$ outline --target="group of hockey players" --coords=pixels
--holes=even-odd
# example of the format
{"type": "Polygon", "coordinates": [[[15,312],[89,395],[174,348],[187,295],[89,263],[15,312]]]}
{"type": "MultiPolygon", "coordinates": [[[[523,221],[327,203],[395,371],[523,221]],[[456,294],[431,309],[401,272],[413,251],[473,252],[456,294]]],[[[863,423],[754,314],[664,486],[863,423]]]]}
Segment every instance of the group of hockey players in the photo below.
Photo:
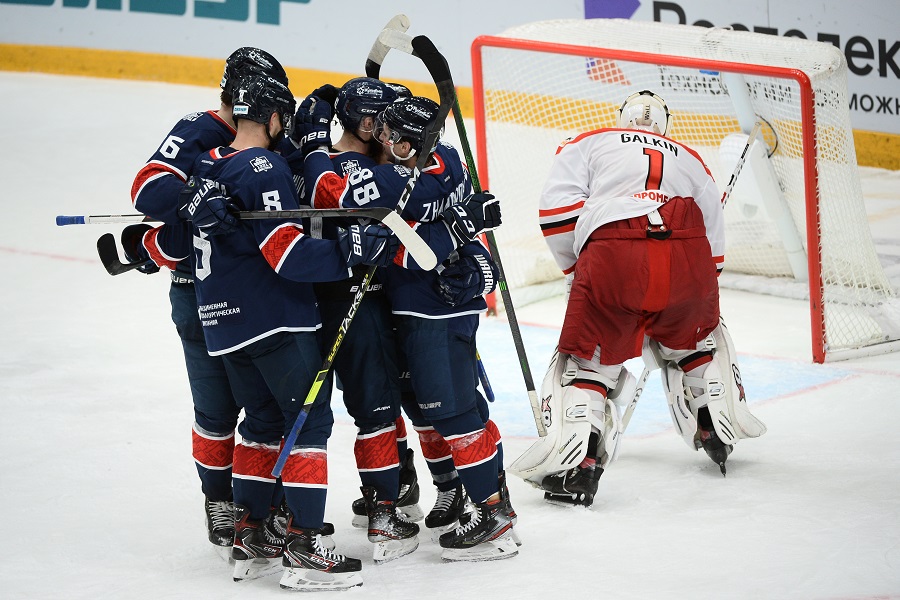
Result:
{"type": "Polygon", "coordinates": [[[396,559],[417,549],[421,519],[439,542],[444,560],[490,560],[515,556],[519,547],[503,467],[500,434],[477,387],[475,336],[486,293],[494,288],[498,271],[478,235],[501,224],[499,204],[490,193],[473,194],[468,173],[454,147],[436,140],[438,105],[400,85],[356,77],[339,88],[324,84],[296,106],[285,71],[275,58],[259,48],[242,47],[226,59],[219,109],[189,114],[177,123],[135,178],[131,194],[136,209],[164,225],[137,224],[125,228],[120,238],[127,257],[147,274],[170,268],[172,317],[181,338],[194,405],[193,454],[204,496],[209,539],[233,564],[236,581],[282,571],[281,587],[302,590],[341,589],[361,584],[361,561],[336,552],[332,525],[324,521],[327,484],[327,443],[332,430],[331,375],[307,407],[302,400],[313,387],[333,339],[334,369],[348,411],[358,429],[354,450],[363,496],[352,504],[355,525],[367,528],[375,563],[396,559]],[[239,212],[296,210],[302,206],[315,209],[396,208],[436,255],[439,267],[425,271],[385,225],[359,218],[241,219],[239,212]],[[418,436],[438,494],[427,517],[418,505],[419,488],[401,405],[418,436]],[[283,442],[303,409],[306,417],[278,478],[272,476],[283,442]],[[331,124],[335,116],[344,128],[339,141],[331,146],[331,124]],[[408,184],[421,156],[428,159],[411,188],[408,184]],[[361,301],[358,288],[368,281],[361,301]]]}
{"type": "MultiPolygon", "coordinates": [[[[235,581],[281,571],[281,587],[300,590],[343,589],[361,584],[362,561],[339,554],[332,538],[335,526],[325,521],[328,443],[333,424],[330,374],[307,407],[302,400],[315,387],[325,357],[332,351],[334,378],[358,432],[353,450],[363,493],[351,505],[354,525],[367,529],[375,563],[401,558],[417,549],[422,518],[448,561],[493,560],[515,556],[520,545],[505,477],[500,433],[477,386],[476,331],[499,273],[478,235],[501,224],[499,203],[489,192],[473,193],[470,176],[456,149],[435,139],[440,106],[400,85],[366,77],[317,88],[297,105],[282,65],[263,49],[242,47],[226,59],[219,109],[189,114],[177,123],[135,178],[131,193],[136,210],[164,224],[126,226],[120,238],[127,257],[147,274],[170,268],[172,319],[182,343],[194,406],[193,456],[201,482],[210,542],[233,563],[235,581]],[[344,209],[395,209],[437,257],[438,268],[423,268],[389,228],[375,220],[334,216],[344,209]],[[437,493],[427,517],[419,505],[419,486],[405,421],[411,421],[437,493]],[[327,217],[242,219],[242,211],[289,211],[302,207],[332,211],[327,217]],[[306,418],[291,448],[282,447],[301,411],[306,418]],[[279,478],[271,475],[281,452],[288,454],[279,478]],[[344,130],[336,143],[330,137],[334,118],[344,130]]],[[[703,448],[725,473],[725,461],[738,439],[761,436],[766,427],[748,412],[730,335],[719,317],[717,276],[724,256],[722,207],[714,180],[696,152],[666,136],[672,118],[663,100],[647,90],[629,96],[618,112],[618,127],[585,133],[560,145],[540,201],[540,223],[550,249],[571,285],[557,354],[544,381],[544,419],[549,433],[509,467],[557,502],[592,505],[600,476],[614,459],[623,428],[622,409],[636,400],[640,388],[622,363],[640,355],[651,370],[660,368],[675,427],[692,449],[703,448]]]]}

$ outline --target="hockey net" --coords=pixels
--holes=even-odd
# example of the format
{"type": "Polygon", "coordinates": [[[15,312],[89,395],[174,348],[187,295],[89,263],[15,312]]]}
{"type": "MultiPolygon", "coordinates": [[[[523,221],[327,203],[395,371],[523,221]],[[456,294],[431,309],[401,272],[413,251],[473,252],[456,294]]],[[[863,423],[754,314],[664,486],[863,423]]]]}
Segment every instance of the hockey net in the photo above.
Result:
{"type": "Polygon", "coordinates": [[[900,332],[900,303],[878,260],[867,221],[849,117],[845,59],[840,51],[828,44],[747,32],[615,19],[539,21],[510,29],[498,36],[480,36],[472,45],[473,79],[478,167],[483,186],[505,202],[504,225],[495,232],[513,302],[523,304],[563,291],[562,276],[543,240],[537,218],[539,196],[559,142],[582,132],[615,125],[615,111],[630,93],[648,88],[664,98],[674,118],[669,136],[699,151],[723,191],[756,122],[762,126],[726,207],[726,264],[721,283],[763,293],[810,298],[813,359],[817,362],[897,349],[900,332]]]}

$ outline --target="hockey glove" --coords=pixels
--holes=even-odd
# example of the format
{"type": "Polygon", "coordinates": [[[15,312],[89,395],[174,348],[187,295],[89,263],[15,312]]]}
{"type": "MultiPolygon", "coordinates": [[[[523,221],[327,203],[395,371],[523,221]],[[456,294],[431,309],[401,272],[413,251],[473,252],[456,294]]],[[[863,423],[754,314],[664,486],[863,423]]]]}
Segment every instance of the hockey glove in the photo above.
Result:
{"type": "Polygon", "coordinates": [[[310,95],[299,105],[296,113],[292,138],[304,157],[310,153],[322,147],[327,148],[331,142],[330,134],[333,111],[332,105],[326,100],[310,95]]]}
{"type": "Polygon", "coordinates": [[[471,241],[484,231],[491,230],[501,225],[501,213],[499,203],[493,195],[486,191],[474,194],[464,202],[453,206],[441,213],[441,217],[447,224],[458,245],[461,246],[471,241]]]}
{"type": "Polygon", "coordinates": [[[381,225],[353,225],[347,229],[340,231],[338,241],[339,247],[345,258],[348,267],[363,264],[378,266],[384,266],[392,262],[399,248],[399,242],[389,229],[381,225]]]}
{"type": "Polygon", "coordinates": [[[234,232],[240,225],[240,220],[236,214],[238,210],[236,206],[230,202],[224,189],[220,185],[213,181],[202,179],[191,176],[180,193],[182,204],[178,211],[179,217],[186,221],[192,221],[193,225],[208,235],[220,235],[234,232]]]}
{"type": "Polygon", "coordinates": [[[129,263],[133,263],[147,261],[145,265],[138,267],[138,271],[147,274],[152,274],[157,272],[161,269],[151,260],[148,252],[142,243],[144,234],[154,228],[145,223],[139,223],[125,227],[121,234],[121,242],[126,258],[129,263]]]}
{"type": "Polygon", "coordinates": [[[494,263],[482,255],[464,255],[458,260],[442,270],[437,278],[437,290],[441,297],[448,305],[453,307],[464,304],[473,299],[493,291],[499,274],[494,263]]]}
{"type": "Polygon", "coordinates": [[[314,90],[310,95],[324,101],[333,107],[338,96],[339,92],[338,88],[330,84],[326,84],[314,90]]]}

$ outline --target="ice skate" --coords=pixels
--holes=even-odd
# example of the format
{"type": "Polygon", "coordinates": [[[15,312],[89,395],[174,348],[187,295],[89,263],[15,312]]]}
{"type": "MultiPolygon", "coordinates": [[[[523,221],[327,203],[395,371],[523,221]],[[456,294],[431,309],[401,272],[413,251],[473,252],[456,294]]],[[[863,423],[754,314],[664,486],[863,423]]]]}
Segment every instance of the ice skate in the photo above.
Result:
{"type": "Polygon", "coordinates": [[[721,472],[724,478],[726,474],[725,461],[733,450],[733,446],[725,444],[719,439],[714,430],[707,430],[702,428],[698,428],[698,436],[697,441],[704,450],[710,459],[719,466],[721,472]]]}
{"type": "Polygon", "coordinates": [[[446,491],[438,489],[434,506],[425,518],[425,527],[431,530],[432,539],[438,541],[440,535],[457,527],[461,516],[466,512],[466,494],[462,485],[458,483],[456,487],[446,491]]]}
{"type": "Polygon", "coordinates": [[[235,562],[233,577],[235,581],[242,581],[256,579],[277,572],[280,568],[284,542],[284,537],[277,532],[273,525],[274,521],[271,517],[261,520],[251,520],[249,511],[246,507],[235,504],[235,535],[232,556],[235,562]]]}
{"type": "Polygon", "coordinates": [[[205,498],[204,505],[206,524],[209,540],[217,554],[224,560],[230,564],[235,564],[231,555],[235,531],[234,506],[232,500],[216,501],[205,498]]]}
{"type": "Polygon", "coordinates": [[[295,528],[291,522],[288,528],[282,560],[284,571],[280,581],[280,588],[302,591],[317,591],[340,590],[362,585],[363,581],[360,572],[362,568],[361,561],[338,554],[323,545],[321,530],[295,528]]]}
{"type": "MultiPolygon", "coordinates": [[[[287,505],[286,501],[283,499],[278,508],[271,511],[269,517],[269,529],[273,531],[282,539],[286,538],[288,522],[291,516],[290,510],[287,505]]],[[[322,537],[321,542],[327,549],[335,549],[335,543],[332,537],[335,531],[333,523],[328,522],[324,522],[320,532],[322,537]]]]}
{"type": "MultiPolygon", "coordinates": [[[[424,513],[418,504],[420,497],[420,490],[413,459],[414,453],[412,449],[407,449],[406,453],[400,464],[400,486],[397,503],[398,510],[404,519],[411,522],[421,521],[424,517],[424,513]]],[[[366,511],[365,498],[359,498],[352,503],[353,518],[352,525],[358,528],[368,528],[368,517],[366,511]]]]}
{"type": "Polygon", "coordinates": [[[502,497],[495,501],[476,504],[467,522],[441,536],[439,542],[443,550],[441,557],[446,561],[479,561],[498,560],[512,557],[518,553],[518,547],[512,533],[513,523],[506,510],[508,505],[502,497]]]}
{"type": "Polygon", "coordinates": [[[586,506],[591,506],[598,487],[598,481],[603,472],[603,468],[596,466],[584,468],[577,466],[569,470],[561,473],[546,476],[541,482],[541,486],[545,491],[545,500],[556,503],[586,506]]]}
{"type": "Polygon", "coordinates": [[[376,496],[376,490],[372,487],[363,486],[361,490],[366,504],[368,516],[368,540],[375,545],[373,556],[374,562],[378,564],[394,560],[412,552],[419,546],[418,538],[419,526],[400,518],[395,501],[377,501],[376,496]]]}

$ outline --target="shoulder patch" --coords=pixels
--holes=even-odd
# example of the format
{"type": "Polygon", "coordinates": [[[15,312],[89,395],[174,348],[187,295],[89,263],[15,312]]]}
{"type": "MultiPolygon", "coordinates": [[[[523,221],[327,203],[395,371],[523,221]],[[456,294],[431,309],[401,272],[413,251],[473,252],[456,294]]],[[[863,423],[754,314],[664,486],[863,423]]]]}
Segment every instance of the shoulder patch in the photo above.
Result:
{"type": "Polygon", "coordinates": [[[354,159],[343,161],[340,164],[344,176],[348,175],[357,171],[360,169],[359,161],[354,159]]]}
{"type": "Polygon", "coordinates": [[[412,171],[409,168],[402,165],[394,165],[394,168],[396,172],[400,175],[405,177],[410,175],[412,171]]]}
{"type": "Polygon", "coordinates": [[[199,112],[195,112],[185,115],[182,119],[182,120],[189,121],[196,121],[196,120],[205,113],[199,112]]]}
{"type": "Polygon", "coordinates": [[[273,168],[273,166],[266,156],[258,156],[250,159],[250,164],[255,172],[263,172],[269,170],[273,168]]]}

